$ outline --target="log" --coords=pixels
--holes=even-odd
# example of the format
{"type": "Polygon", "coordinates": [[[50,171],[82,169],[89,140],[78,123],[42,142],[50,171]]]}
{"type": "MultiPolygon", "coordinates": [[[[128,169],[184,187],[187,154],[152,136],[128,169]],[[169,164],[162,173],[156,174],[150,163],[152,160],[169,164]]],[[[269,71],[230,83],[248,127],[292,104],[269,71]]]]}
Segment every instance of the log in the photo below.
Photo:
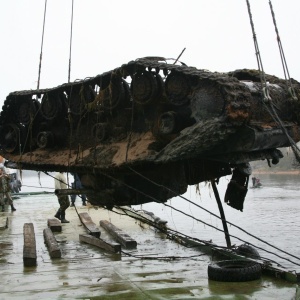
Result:
{"type": "Polygon", "coordinates": [[[61,223],[58,219],[54,218],[50,219],[48,219],[47,224],[49,228],[50,228],[52,232],[60,232],[62,231],[62,227],[61,223]]]}
{"type": "Polygon", "coordinates": [[[79,237],[80,242],[84,242],[98,247],[105,250],[112,252],[117,253],[121,251],[121,245],[117,243],[110,243],[103,240],[99,238],[90,235],[84,234],[86,235],[80,234],[79,237]]]}
{"type": "Polygon", "coordinates": [[[59,246],[57,242],[51,229],[49,228],[45,228],[43,232],[44,237],[46,245],[47,245],[50,257],[53,258],[61,258],[61,251],[59,246]]]}
{"type": "Polygon", "coordinates": [[[101,220],[100,222],[100,226],[101,226],[106,230],[121,244],[125,247],[128,248],[136,248],[137,246],[137,242],[128,235],[108,221],[106,220],[101,220]]]}
{"type": "Polygon", "coordinates": [[[81,221],[85,226],[87,230],[88,230],[91,235],[99,238],[101,233],[99,229],[96,225],[92,220],[88,213],[84,212],[85,213],[80,213],[79,216],[81,220],[81,221]]]}
{"type": "Polygon", "coordinates": [[[36,266],[37,264],[36,244],[35,234],[34,229],[34,227],[32,223],[25,223],[23,227],[24,240],[23,253],[23,262],[25,266],[36,266]]]}

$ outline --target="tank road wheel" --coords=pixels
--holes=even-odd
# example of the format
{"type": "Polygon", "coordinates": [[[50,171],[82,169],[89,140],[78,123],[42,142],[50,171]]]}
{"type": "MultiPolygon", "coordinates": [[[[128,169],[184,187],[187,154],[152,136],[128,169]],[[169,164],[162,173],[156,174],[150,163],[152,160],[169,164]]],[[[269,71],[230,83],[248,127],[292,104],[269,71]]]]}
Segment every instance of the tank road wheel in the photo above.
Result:
{"type": "Polygon", "coordinates": [[[145,105],[151,103],[158,97],[161,92],[162,86],[159,79],[160,75],[152,73],[153,72],[144,71],[144,72],[140,74],[136,74],[133,76],[131,85],[133,100],[142,105],[145,105]]]}
{"type": "Polygon", "coordinates": [[[1,133],[0,135],[2,146],[5,152],[12,153],[14,152],[19,148],[20,140],[20,130],[17,125],[13,124],[7,124],[1,129],[1,133]]]}
{"type": "Polygon", "coordinates": [[[45,148],[49,148],[53,146],[54,144],[54,137],[52,133],[53,132],[47,131],[42,131],[44,132],[40,132],[37,137],[37,143],[38,147],[43,149],[45,148]]]}
{"type": "Polygon", "coordinates": [[[162,135],[166,135],[174,133],[176,129],[176,117],[175,112],[170,111],[162,114],[160,116],[158,120],[158,133],[162,135]]]}
{"type": "Polygon", "coordinates": [[[123,103],[125,99],[125,90],[121,78],[116,78],[112,77],[112,79],[108,86],[102,90],[101,100],[101,104],[105,111],[106,110],[113,110],[123,105],[125,103],[123,103]]]}
{"type": "Polygon", "coordinates": [[[52,120],[59,115],[59,114],[62,110],[62,101],[60,96],[56,93],[48,93],[43,96],[41,104],[41,112],[44,118],[48,120],[52,120]]]}
{"type": "Polygon", "coordinates": [[[107,125],[106,123],[98,123],[94,125],[92,129],[92,136],[95,138],[96,142],[103,142],[107,137],[108,136],[107,125]]]}
{"type": "Polygon", "coordinates": [[[33,100],[29,98],[22,101],[22,102],[18,108],[18,120],[19,122],[27,125],[29,124],[32,119],[33,121],[35,117],[39,107],[39,102],[35,100],[33,100]]]}
{"type": "Polygon", "coordinates": [[[85,113],[86,111],[86,104],[90,103],[94,98],[95,97],[92,89],[90,86],[86,86],[82,85],[83,86],[73,87],[68,94],[69,98],[70,99],[68,99],[71,112],[74,115],[79,116],[85,113]]]}
{"type": "Polygon", "coordinates": [[[190,85],[186,76],[183,74],[175,72],[172,72],[167,78],[165,82],[165,87],[166,93],[168,97],[169,102],[174,105],[179,106],[186,104],[189,100],[190,89],[190,85]]]}
{"type": "Polygon", "coordinates": [[[208,275],[209,279],[217,281],[228,282],[239,282],[250,281],[258,279],[261,277],[261,265],[252,261],[240,260],[225,260],[221,261],[212,263],[208,266],[208,275]]]}

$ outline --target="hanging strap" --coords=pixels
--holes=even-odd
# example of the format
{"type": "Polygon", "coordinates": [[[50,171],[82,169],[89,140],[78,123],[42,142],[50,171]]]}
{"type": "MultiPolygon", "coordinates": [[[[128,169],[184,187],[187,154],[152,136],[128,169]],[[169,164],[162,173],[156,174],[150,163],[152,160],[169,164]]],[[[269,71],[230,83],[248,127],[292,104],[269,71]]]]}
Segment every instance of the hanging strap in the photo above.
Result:
{"type": "Polygon", "coordinates": [[[40,82],[41,67],[42,57],[43,44],[44,36],[45,21],[46,13],[47,4],[47,0],[45,0],[44,14],[43,25],[42,35],[41,48],[40,57],[39,66],[38,79],[37,86],[37,90],[39,90],[40,82]]]}
{"type": "Polygon", "coordinates": [[[293,100],[298,100],[295,92],[293,88],[289,72],[286,60],[283,49],[279,33],[276,21],[275,15],[271,1],[272,0],[269,0],[269,3],[272,16],[276,34],[277,36],[277,40],[280,54],[283,68],[284,75],[288,85],[288,90],[293,100]]]}

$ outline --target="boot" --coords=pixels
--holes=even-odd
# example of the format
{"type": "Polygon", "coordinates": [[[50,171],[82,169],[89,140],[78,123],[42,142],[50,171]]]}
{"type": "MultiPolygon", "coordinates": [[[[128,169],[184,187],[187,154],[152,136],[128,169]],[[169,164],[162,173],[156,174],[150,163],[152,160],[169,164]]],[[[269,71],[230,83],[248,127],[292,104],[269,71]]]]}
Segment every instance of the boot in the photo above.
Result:
{"type": "Polygon", "coordinates": [[[73,202],[72,201],[70,206],[73,207],[75,206],[75,203],[73,202]]]}
{"type": "Polygon", "coordinates": [[[11,205],[11,209],[12,213],[14,211],[16,211],[16,209],[12,203],[11,205]]]}
{"type": "Polygon", "coordinates": [[[81,205],[86,206],[86,202],[82,202],[84,203],[81,205]]]}
{"type": "Polygon", "coordinates": [[[61,223],[71,223],[69,221],[65,219],[65,212],[61,212],[61,223]]]}
{"type": "Polygon", "coordinates": [[[54,217],[60,220],[61,220],[61,213],[59,208],[57,212],[54,216],[54,217]]]}

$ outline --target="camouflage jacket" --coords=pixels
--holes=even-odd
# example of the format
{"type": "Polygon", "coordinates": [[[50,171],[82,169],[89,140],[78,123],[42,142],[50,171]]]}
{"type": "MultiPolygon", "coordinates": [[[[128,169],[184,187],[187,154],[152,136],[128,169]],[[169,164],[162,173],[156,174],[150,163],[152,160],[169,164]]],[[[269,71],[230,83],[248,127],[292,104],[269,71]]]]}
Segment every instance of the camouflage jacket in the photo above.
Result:
{"type": "Polygon", "coordinates": [[[8,175],[4,174],[0,176],[0,192],[3,193],[10,192],[10,186],[9,181],[10,183],[10,177],[8,175]]]}

